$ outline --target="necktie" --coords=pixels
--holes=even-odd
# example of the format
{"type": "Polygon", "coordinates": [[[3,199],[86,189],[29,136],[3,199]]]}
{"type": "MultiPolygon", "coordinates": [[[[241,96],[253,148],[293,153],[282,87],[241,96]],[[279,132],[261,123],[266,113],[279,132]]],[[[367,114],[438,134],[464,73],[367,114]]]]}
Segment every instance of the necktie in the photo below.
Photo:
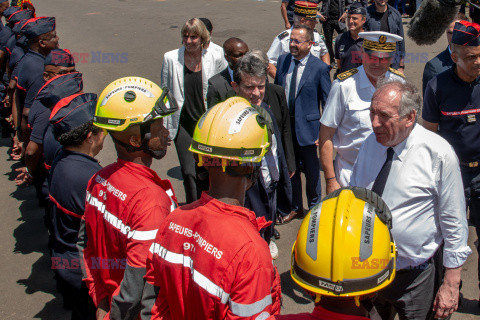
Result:
{"type": "Polygon", "coordinates": [[[387,148],[387,158],[380,171],[373,185],[372,190],[373,191],[379,195],[382,196],[388,176],[391,168],[394,151],[392,147],[387,148]]]}
{"type": "Polygon", "coordinates": [[[272,153],[272,149],[271,149],[266,153],[265,157],[266,161],[270,174],[272,182],[272,184],[275,180],[275,182],[279,181],[279,171],[278,171],[273,152],[272,153]]]}
{"type": "Polygon", "coordinates": [[[293,59],[294,65],[295,63],[294,68],[292,74],[290,85],[288,101],[289,110],[290,116],[294,116],[295,114],[295,104],[296,88],[297,76],[298,66],[300,62],[299,60],[293,59]]]}

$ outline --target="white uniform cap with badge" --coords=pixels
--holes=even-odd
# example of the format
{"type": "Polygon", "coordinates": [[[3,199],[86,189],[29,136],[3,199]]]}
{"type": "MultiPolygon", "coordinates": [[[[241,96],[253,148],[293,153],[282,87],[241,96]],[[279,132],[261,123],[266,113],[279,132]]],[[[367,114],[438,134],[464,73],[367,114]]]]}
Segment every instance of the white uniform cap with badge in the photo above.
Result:
{"type": "Polygon", "coordinates": [[[360,32],[359,37],[364,39],[363,42],[363,47],[365,50],[377,52],[383,52],[391,54],[394,54],[396,50],[396,42],[404,40],[401,36],[381,31],[370,31],[366,32],[360,32]]]}

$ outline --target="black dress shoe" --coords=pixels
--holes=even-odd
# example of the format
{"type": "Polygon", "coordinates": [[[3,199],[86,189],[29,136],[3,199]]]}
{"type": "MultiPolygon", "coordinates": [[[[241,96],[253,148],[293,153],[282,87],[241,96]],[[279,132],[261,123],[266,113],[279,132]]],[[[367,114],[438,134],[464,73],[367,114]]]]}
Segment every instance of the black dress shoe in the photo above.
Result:
{"type": "Polygon", "coordinates": [[[279,231],[275,228],[274,227],[273,234],[273,235],[276,240],[280,239],[280,235],[279,231]]]}

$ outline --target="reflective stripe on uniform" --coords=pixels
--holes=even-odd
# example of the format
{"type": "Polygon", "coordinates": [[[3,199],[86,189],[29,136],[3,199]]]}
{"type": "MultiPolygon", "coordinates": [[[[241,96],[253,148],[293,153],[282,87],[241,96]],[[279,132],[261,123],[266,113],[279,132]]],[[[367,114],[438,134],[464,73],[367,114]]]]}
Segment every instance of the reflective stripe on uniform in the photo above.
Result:
{"type": "Polygon", "coordinates": [[[86,200],[89,204],[97,208],[97,209],[102,215],[104,220],[110,224],[113,227],[123,234],[128,237],[126,238],[141,241],[145,241],[154,240],[156,236],[158,229],[141,231],[133,229],[129,226],[124,224],[118,217],[106,210],[106,205],[92,195],[87,191],[86,200]]]}
{"type": "Polygon", "coordinates": [[[193,281],[198,285],[209,293],[219,298],[220,298],[221,303],[226,304],[228,301],[232,313],[237,316],[246,317],[252,316],[264,310],[267,306],[272,304],[272,298],[270,294],[266,296],[262,299],[250,304],[242,304],[234,302],[230,298],[230,294],[226,292],[219,286],[214,283],[204,275],[193,268],[193,261],[191,257],[169,251],[158,243],[153,243],[150,248],[150,252],[157,255],[166,261],[170,263],[182,265],[191,269],[193,281]]]}
{"type": "Polygon", "coordinates": [[[268,306],[272,304],[272,298],[270,294],[269,294],[262,299],[250,304],[242,304],[234,302],[230,300],[230,306],[232,313],[233,313],[238,316],[245,317],[250,317],[256,314],[261,312],[263,310],[268,306]]]}
{"type": "Polygon", "coordinates": [[[172,197],[174,196],[174,194],[172,190],[170,189],[168,189],[165,191],[171,202],[170,212],[171,212],[176,209],[176,204],[172,197]]]}

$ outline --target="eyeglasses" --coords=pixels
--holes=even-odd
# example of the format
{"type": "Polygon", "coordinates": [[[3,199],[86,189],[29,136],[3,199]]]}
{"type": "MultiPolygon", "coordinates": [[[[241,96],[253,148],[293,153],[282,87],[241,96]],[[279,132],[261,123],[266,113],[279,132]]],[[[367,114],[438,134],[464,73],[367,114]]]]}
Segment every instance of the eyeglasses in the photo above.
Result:
{"type": "Polygon", "coordinates": [[[293,43],[297,45],[302,44],[307,42],[311,42],[309,41],[311,40],[301,41],[295,39],[291,39],[290,37],[289,42],[289,43],[293,43]]]}

